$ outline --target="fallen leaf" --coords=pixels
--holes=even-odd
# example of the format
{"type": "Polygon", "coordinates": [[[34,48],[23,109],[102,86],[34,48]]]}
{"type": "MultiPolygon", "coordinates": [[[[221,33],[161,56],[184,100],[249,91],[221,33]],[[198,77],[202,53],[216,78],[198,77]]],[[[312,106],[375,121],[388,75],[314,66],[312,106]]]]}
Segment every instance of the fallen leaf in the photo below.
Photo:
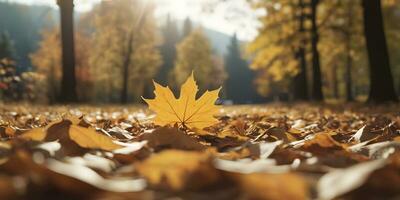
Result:
{"type": "Polygon", "coordinates": [[[69,126],[69,137],[74,141],[80,146],[86,148],[97,149],[101,149],[110,151],[115,150],[121,148],[121,146],[115,143],[108,137],[99,133],[98,133],[93,129],[89,128],[85,128],[74,125],[69,126]]]}
{"type": "Polygon", "coordinates": [[[183,189],[194,190],[199,189],[212,184],[218,180],[218,172],[212,165],[212,159],[209,153],[203,152],[191,152],[176,150],[166,150],[152,156],[141,163],[136,164],[137,169],[140,174],[145,177],[152,186],[165,189],[178,190],[185,190],[183,189]]]}
{"type": "Polygon", "coordinates": [[[321,199],[333,199],[340,196],[345,194],[359,187],[367,180],[369,175],[374,171],[384,166],[385,164],[385,160],[374,160],[376,161],[371,161],[359,164],[343,169],[338,169],[328,173],[323,176],[319,181],[317,186],[318,196],[321,199]]]}
{"type": "Polygon", "coordinates": [[[142,191],[146,186],[145,180],[137,178],[135,179],[129,178],[131,179],[124,178],[106,179],[101,176],[93,170],[87,167],[80,165],[64,163],[53,159],[49,159],[46,164],[47,168],[56,173],[73,178],[103,190],[117,192],[135,192],[142,191]]]}
{"type": "Polygon", "coordinates": [[[83,166],[102,171],[103,172],[108,172],[108,173],[115,169],[116,169],[116,163],[113,161],[107,158],[102,157],[94,154],[86,153],[86,154],[82,156],[72,157],[67,157],[62,160],[68,164],[79,165],[83,166]]]}
{"type": "Polygon", "coordinates": [[[23,178],[20,178],[16,177],[12,178],[7,176],[0,175],[0,199],[17,199],[18,194],[18,190],[23,190],[25,189],[25,185],[21,184],[17,185],[17,181],[21,181],[19,180],[23,178]],[[19,189],[18,187],[19,185],[19,189]]]}
{"type": "Polygon", "coordinates": [[[42,141],[44,140],[46,136],[46,132],[45,128],[35,128],[33,129],[32,129],[25,133],[19,136],[21,137],[21,138],[34,140],[35,141],[42,141]]]}
{"type": "Polygon", "coordinates": [[[4,132],[7,136],[11,137],[15,136],[16,132],[16,130],[14,128],[10,127],[6,127],[4,132]]]}
{"type": "Polygon", "coordinates": [[[359,143],[361,142],[361,138],[363,133],[366,126],[364,126],[358,130],[351,138],[353,140],[354,140],[359,143]]]}
{"type": "Polygon", "coordinates": [[[333,139],[328,133],[317,133],[312,139],[308,140],[307,139],[301,148],[301,149],[317,154],[322,154],[322,155],[328,152],[338,150],[344,150],[343,145],[333,139]]]}
{"type": "Polygon", "coordinates": [[[117,149],[113,151],[113,153],[118,154],[122,154],[127,155],[135,152],[143,148],[148,142],[146,141],[140,141],[142,142],[125,143],[116,142],[116,143],[124,146],[123,148],[117,149]]]}
{"type": "Polygon", "coordinates": [[[246,159],[242,159],[233,161],[220,159],[216,159],[214,162],[215,167],[218,169],[230,172],[243,173],[243,174],[260,173],[264,172],[277,173],[288,172],[290,169],[290,165],[287,165],[277,166],[275,160],[273,159],[260,159],[254,160],[247,158],[246,159]]]}
{"type": "MultiPolygon", "coordinates": [[[[20,136],[21,138],[30,140],[39,141],[45,141],[50,142],[58,140],[64,148],[70,148],[75,144],[82,148],[95,149],[100,149],[110,151],[121,148],[123,147],[113,142],[111,138],[95,131],[94,129],[90,128],[81,127],[73,124],[70,120],[63,120],[63,121],[51,124],[45,128],[39,128],[33,129],[20,136]]],[[[68,151],[73,150],[69,149],[68,151]]]]}
{"type": "Polygon", "coordinates": [[[147,145],[153,148],[157,151],[168,148],[184,150],[193,150],[197,151],[204,150],[205,146],[201,144],[195,139],[174,127],[160,127],[149,133],[145,133],[139,137],[140,140],[144,140],[148,142],[147,145]]]}
{"type": "Polygon", "coordinates": [[[386,161],[386,165],[374,171],[370,174],[368,178],[365,182],[361,187],[354,191],[350,195],[352,199],[396,199],[399,197],[400,185],[400,153],[398,152],[391,155],[386,161]]]}
{"type": "Polygon", "coordinates": [[[259,173],[249,174],[241,174],[229,173],[228,175],[239,187],[244,196],[240,199],[270,200],[279,200],[292,199],[301,200],[310,199],[308,186],[305,180],[300,176],[292,173],[274,174],[259,173]]]}
{"type": "Polygon", "coordinates": [[[220,89],[205,92],[200,98],[196,100],[196,94],[198,91],[198,87],[195,82],[193,72],[191,75],[181,87],[180,95],[177,100],[169,87],[164,87],[155,82],[154,81],[155,89],[155,99],[144,99],[149,106],[149,109],[157,113],[155,120],[155,124],[163,126],[177,124],[184,127],[202,129],[210,126],[216,123],[218,120],[214,118],[214,115],[218,113],[218,106],[215,105],[215,101],[217,100],[220,89]]]}

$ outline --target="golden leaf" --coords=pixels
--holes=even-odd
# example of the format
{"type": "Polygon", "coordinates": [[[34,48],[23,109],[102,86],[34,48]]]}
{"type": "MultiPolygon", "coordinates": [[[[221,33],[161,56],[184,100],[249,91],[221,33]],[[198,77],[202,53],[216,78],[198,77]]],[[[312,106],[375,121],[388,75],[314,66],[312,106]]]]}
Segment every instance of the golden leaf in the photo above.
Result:
{"type": "Polygon", "coordinates": [[[43,128],[35,128],[31,130],[30,130],[27,132],[21,135],[20,137],[25,139],[29,139],[35,141],[41,141],[45,139],[46,135],[46,130],[43,128]]]}
{"type": "Polygon", "coordinates": [[[166,150],[152,156],[144,161],[135,165],[139,173],[146,178],[150,185],[165,189],[179,190],[190,189],[198,189],[215,183],[219,177],[218,171],[212,166],[212,158],[210,154],[206,152],[195,152],[176,150],[166,150]]]}
{"type": "Polygon", "coordinates": [[[244,193],[245,199],[267,199],[271,200],[290,199],[306,199],[309,195],[308,190],[309,192],[308,186],[306,180],[302,176],[292,173],[273,174],[263,173],[242,174],[236,173],[227,173],[228,177],[232,178],[234,182],[238,185],[242,193],[244,193]]]}
{"type": "Polygon", "coordinates": [[[219,92],[221,88],[211,91],[206,91],[200,98],[196,100],[196,94],[198,91],[198,87],[194,79],[193,72],[191,75],[181,87],[180,95],[177,100],[169,87],[164,87],[155,82],[154,81],[155,89],[155,99],[144,99],[149,106],[150,109],[157,113],[155,120],[155,124],[162,126],[176,124],[190,128],[196,128],[201,129],[213,125],[217,120],[213,116],[218,113],[218,106],[214,104],[218,97],[219,92]]]}
{"type": "Polygon", "coordinates": [[[106,136],[96,132],[94,129],[90,128],[81,127],[73,124],[70,120],[63,120],[63,121],[52,123],[44,128],[36,128],[29,131],[21,135],[20,137],[27,140],[40,141],[52,141],[59,140],[62,145],[66,145],[70,147],[71,142],[75,143],[81,147],[85,148],[94,149],[99,149],[111,151],[118,149],[123,147],[113,142],[112,138],[106,136]]]}
{"type": "Polygon", "coordinates": [[[74,125],[71,125],[69,129],[69,137],[74,141],[80,146],[86,148],[99,149],[108,150],[110,151],[115,150],[121,148],[121,146],[115,143],[108,137],[104,135],[97,133],[94,129],[86,128],[74,125]]]}

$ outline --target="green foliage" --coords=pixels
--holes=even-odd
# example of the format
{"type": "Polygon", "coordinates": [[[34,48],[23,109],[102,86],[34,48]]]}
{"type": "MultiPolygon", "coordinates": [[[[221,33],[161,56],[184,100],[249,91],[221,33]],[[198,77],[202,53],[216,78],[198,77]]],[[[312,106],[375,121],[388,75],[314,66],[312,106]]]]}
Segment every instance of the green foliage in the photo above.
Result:
{"type": "Polygon", "coordinates": [[[8,32],[3,32],[1,33],[0,34],[0,59],[7,58],[14,58],[15,56],[15,51],[14,44],[10,37],[9,36],[8,32]]]}
{"type": "Polygon", "coordinates": [[[193,25],[191,20],[189,19],[191,18],[186,18],[183,25],[183,30],[182,39],[186,38],[193,30],[193,25]]]}
{"type": "Polygon", "coordinates": [[[225,58],[225,68],[227,72],[228,76],[224,86],[226,93],[226,98],[231,100],[235,103],[245,103],[257,101],[257,97],[254,90],[253,79],[255,78],[255,74],[250,69],[247,61],[242,58],[242,52],[241,54],[240,44],[235,34],[231,39],[231,43],[228,47],[228,53],[225,58]]]}
{"type": "Polygon", "coordinates": [[[0,1],[0,32],[5,31],[9,33],[10,37],[14,42],[14,55],[17,62],[18,60],[19,67],[25,70],[31,65],[29,55],[36,50],[38,42],[41,36],[40,33],[43,28],[52,26],[57,23],[55,23],[56,16],[58,16],[55,10],[47,6],[43,6],[20,4],[8,2],[0,1]]]}
{"type": "Polygon", "coordinates": [[[173,20],[168,14],[167,19],[165,25],[161,28],[161,32],[163,37],[163,43],[160,48],[160,52],[162,56],[163,60],[163,64],[162,64],[157,76],[157,80],[160,84],[164,84],[164,85],[168,83],[168,75],[172,70],[173,69],[176,57],[176,46],[180,39],[177,21],[173,20]]]}

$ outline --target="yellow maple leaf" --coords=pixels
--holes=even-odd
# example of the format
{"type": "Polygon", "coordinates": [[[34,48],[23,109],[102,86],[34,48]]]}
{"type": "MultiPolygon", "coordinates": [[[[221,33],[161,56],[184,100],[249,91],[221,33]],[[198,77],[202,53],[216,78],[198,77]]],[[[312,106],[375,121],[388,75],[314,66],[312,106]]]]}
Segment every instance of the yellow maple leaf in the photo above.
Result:
{"type": "Polygon", "coordinates": [[[109,137],[96,132],[94,128],[89,128],[81,127],[72,123],[71,120],[62,120],[62,121],[51,123],[47,127],[43,128],[35,128],[19,136],[24,139],[36,141],[48,141],[59,140],[63,144],[71,144],[68,142],[64,142],[72,140],[75,143],[84,148],[95,149],[100,149],[112,151],[123,147],[113,142],[112,138],[109,137]]]}
{"type": "Polygon", "coordinates": [[[196,95],[198,91],[198,87],[194,79],[193,72],[191,75],[181,87],[180,95],[177,100],[169,87],[164,87],[154,81],[155,89],[155,99],[144,99],[149,106],[149,109],[156,112],[155,124],[163,126],[177,124],[185,127],[202,129],[210,126],[219,121],[213,117],[218,113],[218,106],[214,104],[218,97],[219,92],[221,88],[211,91],[206,91],[201,97],[196,100],[196,95]]]}

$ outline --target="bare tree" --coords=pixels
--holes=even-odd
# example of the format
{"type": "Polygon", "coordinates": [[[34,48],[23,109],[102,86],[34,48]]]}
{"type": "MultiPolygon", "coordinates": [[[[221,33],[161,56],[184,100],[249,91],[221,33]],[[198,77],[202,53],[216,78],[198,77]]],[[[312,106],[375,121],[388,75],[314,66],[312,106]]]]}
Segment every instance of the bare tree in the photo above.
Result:
{"type": "Polygon", "coordinates": [[[312,27],[311,28],[311,40],[312,62],[313,79],[312,94],[312,100],[318,101],[322,101],[323,100],[322,85],[321,68],[320,63],[320,57],[318,49],[319,37],[319,33],[317,21],[317,9],[320,3],[320,0],[311,0],[311,11],[310,18],[312,27]]]}

